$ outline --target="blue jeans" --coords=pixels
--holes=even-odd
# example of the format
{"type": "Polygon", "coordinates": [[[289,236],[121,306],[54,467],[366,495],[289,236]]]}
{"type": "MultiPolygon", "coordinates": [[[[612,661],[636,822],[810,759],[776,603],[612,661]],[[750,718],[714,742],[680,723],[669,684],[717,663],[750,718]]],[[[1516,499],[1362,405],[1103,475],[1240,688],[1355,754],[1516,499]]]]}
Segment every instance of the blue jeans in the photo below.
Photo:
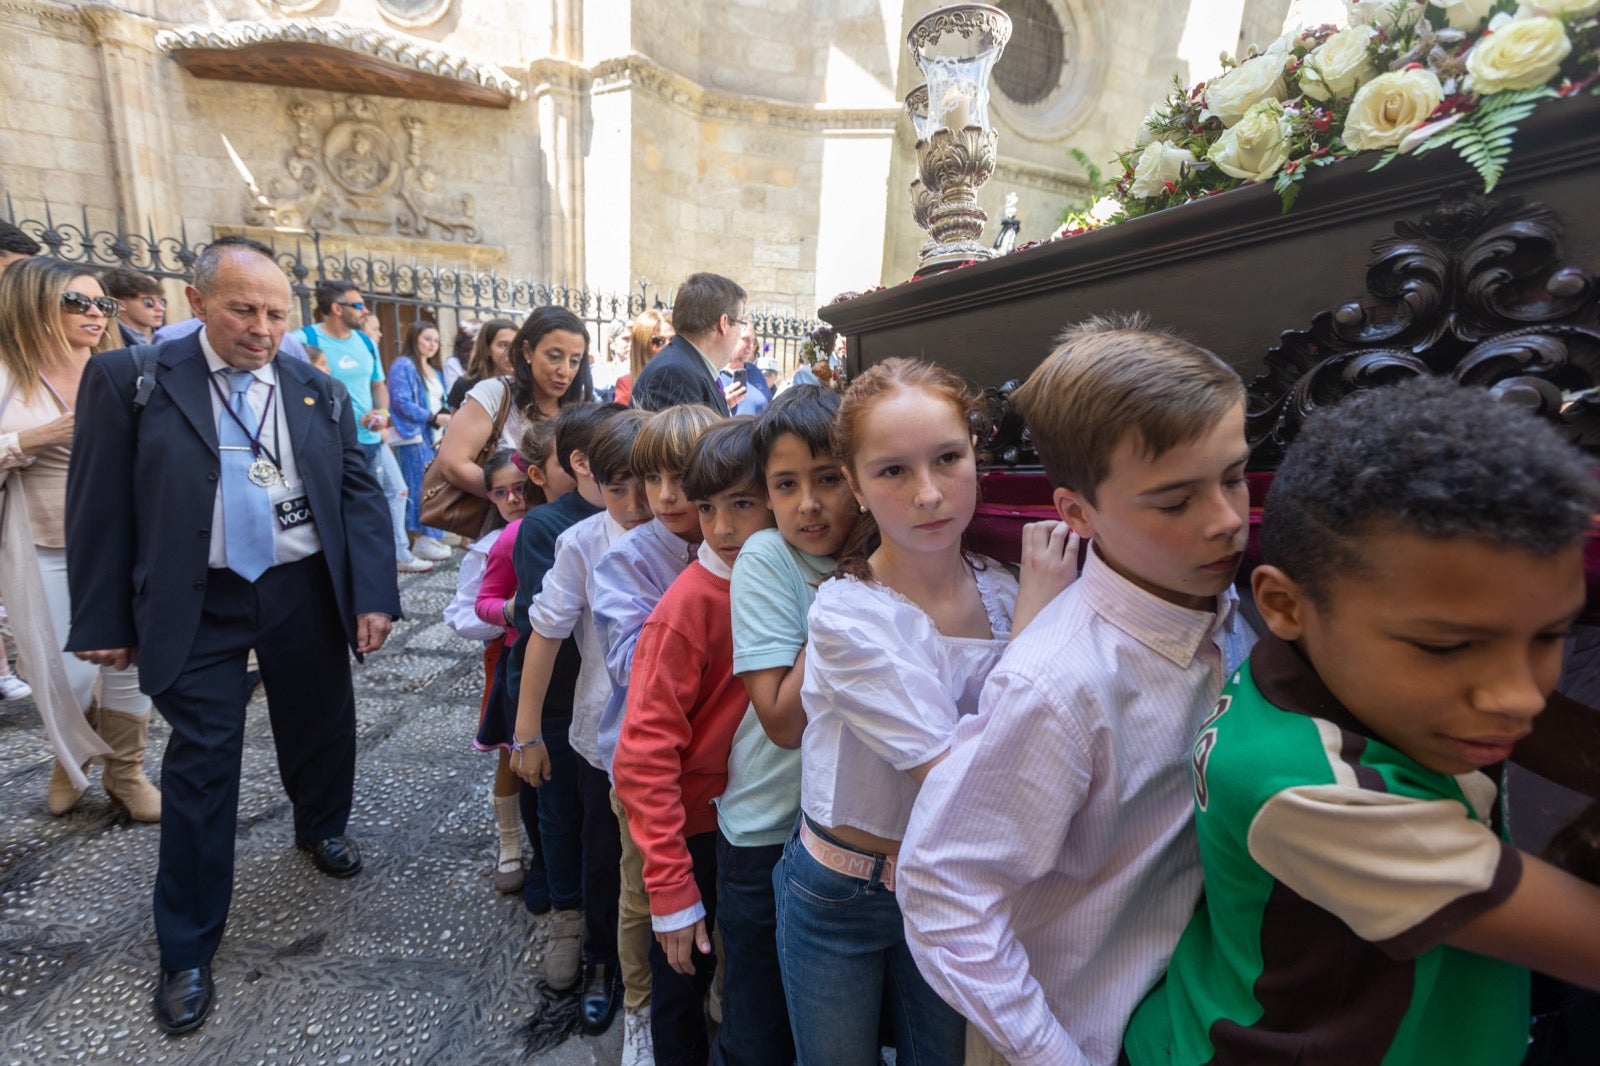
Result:
{"type": "Polygon", "coordinates": [[[902,915],[894,894],[875,881],[871,883],[830,870],[814,859],[801,845],[797,831],[785,845],[783,858],[772,874],[777,905],[777,945],[799,1066],[874,1066],[879,1061],[880,1023],[887,1018],[902,1066],[960,1066],[964,1058],[965,1022],[925,983],[905,941],[902,915]]]}
{"type": "Polygon", "coordinates": [[[420,519],[420,505],[424,472],[434,453],[431,446],[425,442],[392,445],[391,450],[401,471],[408,494],[405,507],[406,527],[411,533],[437,538],[443,537],[442,531],[422,526],[420,519]]]}
{"type": "Polygon", "coordinates": [[[786,1066],[794,1061],[794,1051],[777,950],[773,872],[782,856],[783,845],[743,847],[733,845],[719,831],[717,841],[718,899],[717,923],[724,949],[722,1020],[712,1058],[720,1066],[786,1066]]]}
{"type": "Polygon", "coordinates": [[[384,493],[390,512],[396,560],[403,561],[411,556],[406,527],[406,507],[409,494],[398,464],[390,448],[379,442],[374,444],[361,443],[367,459],[370,473],[376,478],[384,493]]]}

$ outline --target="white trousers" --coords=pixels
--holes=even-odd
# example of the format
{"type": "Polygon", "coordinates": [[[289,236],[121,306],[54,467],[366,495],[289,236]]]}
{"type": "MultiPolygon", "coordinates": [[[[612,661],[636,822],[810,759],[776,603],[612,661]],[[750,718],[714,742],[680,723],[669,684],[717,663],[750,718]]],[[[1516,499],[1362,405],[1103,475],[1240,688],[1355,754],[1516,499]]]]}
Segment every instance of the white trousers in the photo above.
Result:
{"type": "MultiPolygon", "coordinates": [[[[79,705],[87,708],[92,700],[96,680],[101,682],[100,705],[105,708],[141,716],[147,715],[151,707],[151,700],[140,691],[137,666],[122,670],[96,666],[79,659],[72,653],[62,652],[62,664],[79,705]]],[[[38,547],[36,553],[52,624],[58,644],[64,644],[69,630],[70,602],[65,549],[38,547]]]]}

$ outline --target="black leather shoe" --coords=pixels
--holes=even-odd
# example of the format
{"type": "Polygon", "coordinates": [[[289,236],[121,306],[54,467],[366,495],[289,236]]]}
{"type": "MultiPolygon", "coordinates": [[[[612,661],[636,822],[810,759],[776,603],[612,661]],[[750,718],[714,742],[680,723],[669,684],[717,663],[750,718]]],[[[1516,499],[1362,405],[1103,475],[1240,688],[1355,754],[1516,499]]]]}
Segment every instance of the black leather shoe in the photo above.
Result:
{"type": "Polygon", "coordinates": [[[585,1033],[592,1035],[604,1033],[612,1022],[621,998],[621,985],[616,967],[603,964],[588,963],[585,968],[581,999],[580,1026],[585,1033]]]}
{"type": "Polygon", "coordinates": [[[353,876],[362,869],[362,862],[358,848],[354,841],[344,836],[335,836],[311,843],[297,842],[299,848],[310,853],[314,863],[319,870],[332,877],[343,878],[353,876]]]}
{"type": "Polygon", "coordinates": [[[168,1035],[178,1035],[198,1028],[204,1021],[213,1003],[214,987],[209,966],[203,966],[198,968],[161,972],[153,1001],[157,1021],[168,1035]]]}

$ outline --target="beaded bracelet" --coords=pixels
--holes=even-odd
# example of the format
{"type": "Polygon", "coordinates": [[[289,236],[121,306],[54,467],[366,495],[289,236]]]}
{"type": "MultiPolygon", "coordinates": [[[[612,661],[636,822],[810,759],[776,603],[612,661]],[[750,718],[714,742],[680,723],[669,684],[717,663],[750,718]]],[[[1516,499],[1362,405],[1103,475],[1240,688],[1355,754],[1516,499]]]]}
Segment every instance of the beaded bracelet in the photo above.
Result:
{"type": "Polygon", "coordinates": [[[543,744],[542,733],[537,735],[525,742],[518,741],[514,733],[510,743],[510,748],[513,753],[518,753],[527,748],[536,747],[543,744]]]}

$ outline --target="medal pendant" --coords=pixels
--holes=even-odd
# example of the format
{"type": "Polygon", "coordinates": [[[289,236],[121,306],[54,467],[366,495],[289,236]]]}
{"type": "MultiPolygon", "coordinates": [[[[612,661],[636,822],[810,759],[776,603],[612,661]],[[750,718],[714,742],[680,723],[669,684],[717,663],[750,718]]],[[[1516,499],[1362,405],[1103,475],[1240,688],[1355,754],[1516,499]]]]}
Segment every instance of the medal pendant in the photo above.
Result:
{"type": "Polygon", "coordinates": [[[258,458],[249,465],[247,475],[252,484],[262,487],[270,487],[279,481],[281,477],[280,471],[272,462],[264,458],[258,458]]]}

